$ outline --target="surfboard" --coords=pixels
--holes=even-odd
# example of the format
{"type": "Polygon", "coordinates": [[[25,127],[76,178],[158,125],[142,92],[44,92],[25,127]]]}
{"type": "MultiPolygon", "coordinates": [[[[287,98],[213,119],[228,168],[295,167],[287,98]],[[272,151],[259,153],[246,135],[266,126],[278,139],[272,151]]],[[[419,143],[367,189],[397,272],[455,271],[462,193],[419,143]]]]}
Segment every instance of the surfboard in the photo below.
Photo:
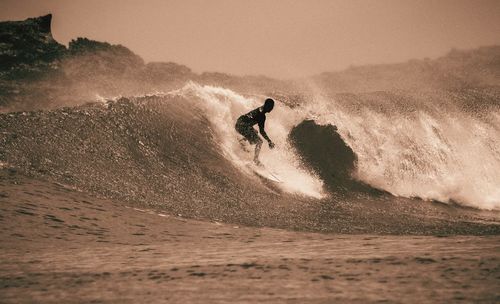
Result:
{"type": "Polygon", "coordinates": [[[248,167],[253,170],[254,173],[259,176],[268,180],[273,181],[271,182],[281,183],[283,182],[279,175],[263,166],[264,165],[258,166],[252,162],[247,164],[248,167]]]}

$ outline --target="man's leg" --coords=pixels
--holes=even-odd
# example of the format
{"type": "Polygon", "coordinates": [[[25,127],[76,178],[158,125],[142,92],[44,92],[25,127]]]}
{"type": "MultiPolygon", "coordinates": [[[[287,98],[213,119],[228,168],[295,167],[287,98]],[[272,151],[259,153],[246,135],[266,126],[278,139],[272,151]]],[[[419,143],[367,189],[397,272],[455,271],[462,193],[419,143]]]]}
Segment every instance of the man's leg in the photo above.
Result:
{"type": "Polygon", "coordinates": [[[258,165],[260,165],[261,164],[259,160],[259,156],[261,148],[263,141],[259,137],[256,143],[254,158],[254,162],[258,165]]]}
{"type": "Polygon", "coordinates": [[[247,140],[251,145],[252,131],[255,132],[253,128],[250,126],[240,125],[242,124],[237,123],[235,127],[236,131],[241,135],[244,137],[238,140],[240,145],[245,152],[250,152],[246,144],[245,143],[247,140]]]}
{"type": "Polygon", "coordinates": [[[249,140],[243,137],[238,140],[241,147],[245,152],[250,152],[249,148],[248,150],[248,145],[245,143],[249,140]]]}

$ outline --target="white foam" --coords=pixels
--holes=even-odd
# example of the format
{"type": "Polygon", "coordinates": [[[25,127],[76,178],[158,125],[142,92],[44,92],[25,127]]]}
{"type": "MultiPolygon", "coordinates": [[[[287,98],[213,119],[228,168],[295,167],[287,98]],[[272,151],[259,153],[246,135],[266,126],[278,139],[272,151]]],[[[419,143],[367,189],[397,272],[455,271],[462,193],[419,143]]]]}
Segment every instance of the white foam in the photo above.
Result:
{"type": "MultiPolygon", "coordinates": [[[[500,209],[500,108],[480,118],[457,108],[451,100],[438,107],[431,105],[414,106],[419,110],[406,111],[395,104],[391,111],[375,109],[368,104],[354,107],[317,94],[316,99],[305,111],[311,111],[320,124],[336,124],[343,138],[358,156],[358,170],[356,174],[358,178],[374,186],[388,191],[395,195],[407,197],[420,197],[424,199],[433,199],[445,202],[453,200],[463,204],[484,209],[500,209]]],[[[390,107],[391,101],[387,101],[386,109],[390,107]]]]}

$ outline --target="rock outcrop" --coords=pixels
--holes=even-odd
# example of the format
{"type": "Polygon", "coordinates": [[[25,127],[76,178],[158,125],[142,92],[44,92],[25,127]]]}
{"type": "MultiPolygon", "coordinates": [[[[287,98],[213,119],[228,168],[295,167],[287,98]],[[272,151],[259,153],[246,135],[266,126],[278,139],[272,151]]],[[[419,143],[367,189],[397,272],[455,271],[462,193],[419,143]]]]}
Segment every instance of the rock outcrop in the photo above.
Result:
{"type": "Polygon", "coordinates": [[[32,18],[22,21],[16,21],[0,22],[0,77],[14,78],[25,77],[32,77],[53,68],[54,63],[66,54],[66,47],[53,39],[51,31],[51,24],[52,14],[36,18],[32,18]]]}

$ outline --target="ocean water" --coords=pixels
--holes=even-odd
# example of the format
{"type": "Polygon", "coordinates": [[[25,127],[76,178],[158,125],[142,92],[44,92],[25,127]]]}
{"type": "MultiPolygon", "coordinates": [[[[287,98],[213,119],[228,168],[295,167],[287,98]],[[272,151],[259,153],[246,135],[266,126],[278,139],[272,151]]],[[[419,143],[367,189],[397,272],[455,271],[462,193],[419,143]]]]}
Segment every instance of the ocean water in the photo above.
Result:
{"type": "Polygon", "coordinates": [[[267,114],[266,131],[277,146],[271,151],[264,142],[261,159],[265,167],[283,182],[269,180],[256,173],[249,164],[253,158],[253,146],[242,147],[234,125],[237,118],[262,104],[266,96],[239,93],[226,88],[189,82],[175,90],[138,96],[102,98],[86,104],[49,110],[1,113],[0,160],[4,169],[19,171],[26,175],[55,181],[95,195],[121,200],[129,204],[145,205],[190,217],[252,225],[305,230],[350,233],[439,234],[444,233],[497,233],[498,225],[483,225],[498,220],[500,172],[499,135],[499,111],[496,103],[476,110],[454,100],[464,97],[459,95],[410,95],[383,92],[329,96],[316,92],[299,104],[292,104],[285,99],[276,98],[275,110],[267,114]]]}

